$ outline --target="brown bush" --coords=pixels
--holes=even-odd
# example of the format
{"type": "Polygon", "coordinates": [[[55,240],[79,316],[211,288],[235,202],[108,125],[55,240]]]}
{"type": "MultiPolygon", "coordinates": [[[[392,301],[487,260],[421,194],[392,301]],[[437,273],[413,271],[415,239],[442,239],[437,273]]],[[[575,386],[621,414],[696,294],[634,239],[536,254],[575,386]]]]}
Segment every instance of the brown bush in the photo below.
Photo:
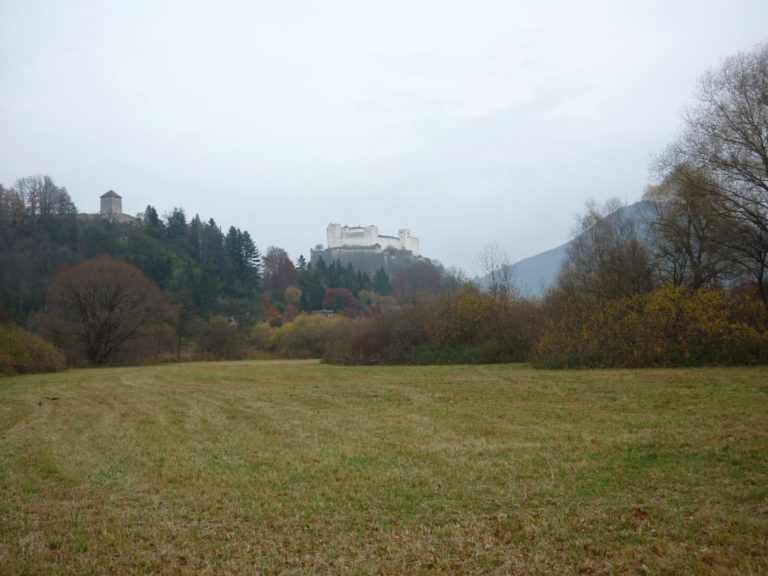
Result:
{"type": "Polygon", "coordinates": [[[64,368],[66,363],[63,352],[56,347],[39,336],[15,326],[0,326],[0,376],[19,374],[57,371],[64,368]]]}
{"type": "Polygon", "coordinates": [[[152,349],[160,340],[156,336],[158,328],[165,331],[176,321],[177,311],[170,303],[166,295],[135,266],[108,256],[101,256],[56,272],[48,288],[48,312],[40,328],[65,350],[70,363],[105,364],[123,362],[134,362],[138,359],[131,352],[143,354],[145,349],[152,349]]]}
{"type": "Polygon", "coordinates": [[[419,296],[413,305],[403,308],[383,311],[380,317],[341,326],[332,336],[326,349],[325,359],[330,362],[354,364],[392,364],[487,363],[523,361],[527,359],[536,341],[541,323],[541,313],[538,305],[529,301],[494,297],[471,287],[465,287],[440,296],[419,296]]]}
{"type": "Polygon", "coordinates": [[[652,292],[614,300],[600,301],[581,295],[550,294],[547,304],[548,319],[536,349],[534,363],[546,367],[638,367],[765,363],[768,359],[768,324],[765,306],[760,302],[742,295],[715,289],[703,289],[693,292],[679,287],[665,286],[652,292]]]}
{"type": "Polygon", "coordinates": [[[206,360],[231,360],[244,358],[244,336],[240,331],[237,325],[227,318],[222,316],[211,316],[208,320],[196,322],[190,330],[196,337],[198,356],[206,360]]]}

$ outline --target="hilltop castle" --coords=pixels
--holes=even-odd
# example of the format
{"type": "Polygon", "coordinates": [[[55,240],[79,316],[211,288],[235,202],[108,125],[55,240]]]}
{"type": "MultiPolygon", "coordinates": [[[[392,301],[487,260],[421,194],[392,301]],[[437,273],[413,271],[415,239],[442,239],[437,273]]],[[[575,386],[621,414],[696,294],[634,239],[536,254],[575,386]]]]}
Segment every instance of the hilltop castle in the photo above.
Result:
{"type": "Polygon", "coordinates": [[[327,265],[337,261],[344,265],[350,264],[357,270],[371,274],[382,267],[388,272],[407,265],[421,259],[419,241],[417,237],[412,236],[409,229],[400,229],[397,236],[380,235],[376,225],[364,226],[342,226],[336,223],[330,223],[327,228],[327,246],[324,250],[321,244],[311,251],[311,263],[317,264],[321,257],[327,265]]]}
{"type": "Polygon", "coordinates": [[[415,256],[419,256],[419,239],[410,235],[410,229],[399,229],[397,238],[393,236],[379,235],[377,226],[373,225],[362,227],[354,227],[342,226],[332,222],[327,228],[327,248],[357,247],[378,248],[382,250],[388,248],[409,251],[415,256]]]}

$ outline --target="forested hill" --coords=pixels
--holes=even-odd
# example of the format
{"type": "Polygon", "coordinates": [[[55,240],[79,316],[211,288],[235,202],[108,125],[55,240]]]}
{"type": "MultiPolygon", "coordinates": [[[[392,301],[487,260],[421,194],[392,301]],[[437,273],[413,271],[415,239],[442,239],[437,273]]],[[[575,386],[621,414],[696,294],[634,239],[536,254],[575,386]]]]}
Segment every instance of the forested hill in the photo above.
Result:
{"type": "Polygon", "coordinates": [[[12,189],[0,188],[0,282],[6,311],[20,321],[44,306],[47,286],[55,271],[100,255],[110,255],[138,266],[145,275],[164,290],[175,293],[186,309],[194,309],[204,314],[213,310],[219,303],[248,315],[241,301],[252,299],[259,289],[261,255],[248,232],[231,226],[225,233],[212,218],[204,222],[198,215],[188,221],[183,209],[177,208],[163,221],[151,205],[135,222],[123,223],[88,215],[79,215],[65,188],[56,186],[49,177],[22,178],[12,189]]]}
{"type": "MultiPolygon", "coordinates": [[[[225,229],[213,220],[196,216],[189,218],[182,207],[161,218],[152,205],[130,222],[124,222],[98,216],[79,214],[66,189],[56,185],[50,177],[35,176],[19,179],[11,189],[0,186],[0,321],[12,321],[24,325],[34,324],[36,313],[45,309],[48,287],[56,272],[93,258],[106,255],[135,265],[166,294],[170,295],[179,312],[178,329],[182,332],[191,319],[222,315],[244,327],[265,320],[275,323],[292,317],[299,312],[326,308],[343,309],[349,315],[359,314],[370,306],[390,297],[390,277],[382,270],[370,276],[335,263],[320,262],[313,267],[301,255],[295,263],[283,249],[270,245],[263,255],[248,231],[231,226],[225,229]]],[[[443,281],[440,271],[431,264],[423,263],[400,272],[394,291],[398,299],[407,299],[418,291],[438,291],[443,281]]]]}

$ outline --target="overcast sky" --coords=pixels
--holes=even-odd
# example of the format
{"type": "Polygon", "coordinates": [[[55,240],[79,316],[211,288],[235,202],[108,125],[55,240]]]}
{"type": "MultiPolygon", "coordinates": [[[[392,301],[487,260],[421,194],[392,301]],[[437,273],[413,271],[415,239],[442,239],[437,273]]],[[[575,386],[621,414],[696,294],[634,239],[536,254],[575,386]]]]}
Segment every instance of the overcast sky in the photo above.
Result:
{"type": "Polygon", "coordinates": [[[98,197],[111,188],[123,196],[123,211],[134,215],[152,203],[162,215],[181,205],[190,216],[212,217],[225,229],[232,225],[248,230],[263,252],[270,244],[285,247],[294,259],[325,239],[326,224],[376,225],[387,235],[407,227],[420,238],[423,253],[474,275],[478,249],[496,240],[515,261],[568,241],[574,218],[587,199],[638,201],[649,181],[649,161],[678,133],[682,111],[692,99],[697,79],[724,57],[768,40],[768,2],[762,0],[513,1],[389,0],[162,1],[0,0],[0,183],[10,187],[22,175],[47,174],[67,189],[81,212],[98,212],[98,197]]]}

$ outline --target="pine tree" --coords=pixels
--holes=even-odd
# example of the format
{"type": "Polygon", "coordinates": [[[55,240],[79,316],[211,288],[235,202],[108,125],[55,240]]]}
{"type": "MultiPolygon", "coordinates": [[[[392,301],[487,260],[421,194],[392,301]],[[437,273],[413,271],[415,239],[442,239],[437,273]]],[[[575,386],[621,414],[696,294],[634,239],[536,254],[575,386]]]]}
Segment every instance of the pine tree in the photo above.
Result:
{"type": "Polygon", "coordinates": [[[389,278],[385,271],[383,267],[375,272],[373,279],[373,290],[379,294],[386,295],[390,293],[390,283],[389,278]]]}

